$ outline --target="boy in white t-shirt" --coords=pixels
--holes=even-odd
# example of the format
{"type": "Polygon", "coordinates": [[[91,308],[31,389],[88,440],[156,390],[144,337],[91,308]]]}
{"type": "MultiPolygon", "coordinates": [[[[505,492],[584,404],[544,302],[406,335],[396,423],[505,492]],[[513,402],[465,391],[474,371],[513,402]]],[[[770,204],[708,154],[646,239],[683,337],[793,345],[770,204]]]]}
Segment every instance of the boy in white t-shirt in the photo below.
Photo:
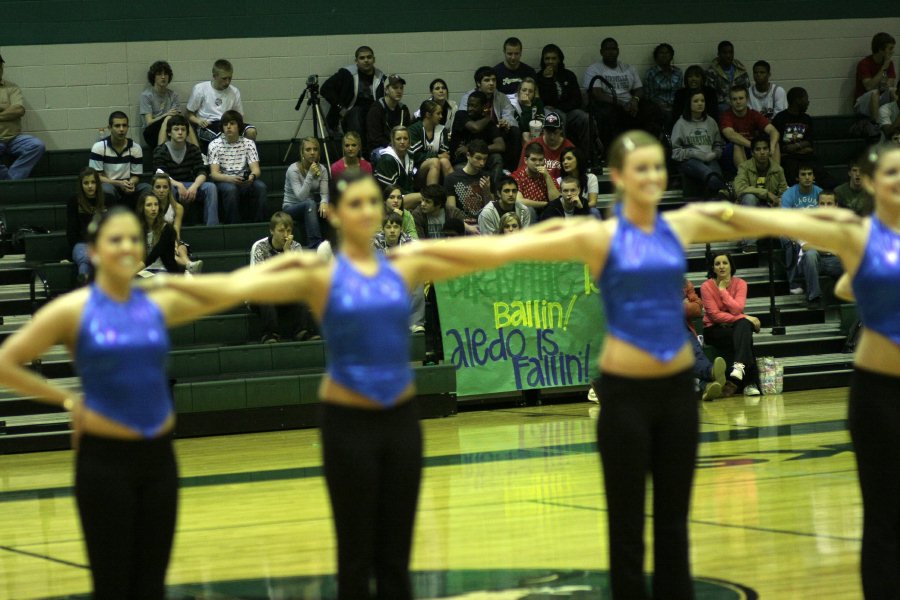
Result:
{"type": "MultiPolygon", "coordinates": [[[[213,65],[211,81],[201,82],[195,85],[187,102],[187,111],[189,120],[197,129],[198,136],[205,151],[211,141],[222,134],[221,118],[226,111],[231,110],[244,114],[240,91],[231,82],[234,70],[231,63],[224,59],[219,59],[213,65]]],[[[255,140],[257,136],[257,131],[254,125],[247,123],[244,127],[242,135],[251,140],[255,140]]]]}

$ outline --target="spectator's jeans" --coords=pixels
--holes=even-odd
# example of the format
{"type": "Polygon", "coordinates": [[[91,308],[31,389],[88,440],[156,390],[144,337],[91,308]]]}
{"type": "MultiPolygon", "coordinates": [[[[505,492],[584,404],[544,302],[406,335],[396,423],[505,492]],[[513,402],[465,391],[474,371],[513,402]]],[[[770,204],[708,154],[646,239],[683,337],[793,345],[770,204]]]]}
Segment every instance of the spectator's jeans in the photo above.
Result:
{"type": "Polygon", "coordinates": [[[318,211],[318,203],[311,198],[307,198],[296,203],[286,204],[282,205],[282,210],[290,215],[295,222],[303,222],[306,234],[307,248],[315,250],[322,241],[322,237],[318,211]]]}
{"type": "MultiPolygon", "coordinates": [[[[762,202],[755,194],[749,193],[745,193],[740,196],[739,200],[739,204],[746,206],[759,206],[762,202]]],[[[757,243],[755,239],[744,239],[739,242],[741,247],[757,243]]]]}
{"type": "MultiPolygon", "coordinates": [[[[204,208],[205,224],[208,226],[219,224],[218,211],[218,189],[214,183],[207,181],[202,184],[197,191],[197,194],[194,201],[203,202],[204,208]]],[[[173,188],[172,191],[175,198],[183,205],[188,205],[185,201],[180,200],[177,188],[173,188]]],[[[180,182],[188,189],[194,182],[180,182]]]]}
{"type": "Polygon", "coordinates": [[[879,107],[889,103],[892,101],[890,89],[881,93],[877,87],[861,95],[854,103],[854,110],[857,114],[865,116],[874,121],[878,120],[879,115],[875,115],[871,114],[871,108],[872,96],[879,96],[878,105],[879,107]]]}
{"type": "Polygon", "coordinates": [[[424,286],[418,285],[410,291],[411,301],[411,312],[409,322],[410,326],[424,326],[425,322],[425,307],[426,307],[424,291],[424,286]]]}
{"type": "Polygon", "coordinates": [[[135,186],[134,191],[129,193],[124,191],[120,188],[108,183],[103,183],[102,186],[106,200],[106,205],[110,208],[114,206],[121,205],[126,207],[132,210],[136,210],[137,203],[143,193],[152,191],[151,185],[144,183],[139,183],[135,186]]]}
{"type": "Polygon", "coordinates": [[[267,189],[265,184],[257,179],[250,184],[238,185],[227,182],[215,182],[224,212],[224,223],[229,224],[241,222],[241,212],[249,215],[248,220],[254,222],[262,222],[266,220],[266,199],[267,189]],[[246,201],[247,207],[243,212],[239,204],[242,200],[246,201]]]}
{"type": "Polygon", "coordinates": [[[821,255],[816,249],[807,248],[804,252],[800,264],[802,270],[806,279],[807,287],[807,297],[810,301],[821,297],[821,290],[819,284],[819,276],[823,274],[838,279],[843,274],[844,270],[839,258],[832,254],[821,255]]]}
{"type": "Polygon", "coordinates": [[[703,349],[698,338],[693,332],[689,332],[689,337],[692,345],[692,349],[694,353],[695,361],[693,369],[693,375],[698,380],[701,393],[712,378],[712,365],[703,349]]]}
{"type": "Polygon", "coordinates": [[[88,248],[86,243],[81,242],[74,244],[72,251],[72,258],[77,267],[78,273],[80,275],[89,275],[91,271],[91,265],[88,254],[88,248]]]}
{"type": "Polygon", "coordinates": [[[45,145],[39,138],[22,134],[8,141],[0,141],[0,159],[6,154],[14,156],[14,161],[8,169],[4,163],[0,162],[0,180],[12,179],[14,180],[27,178],[45,151],[45,145]]]}
{"type": "Polygon", "coordinates": [[[721,167],[717,160],[706,162],[696,158],[691,158],[687,160],[679,163],[679,171],[683,176],[699,182],[710,192],[715,193],[724,187],[724,181],[721,167]]]}
{"type": "Polygon", "coordinates": [[[785,254],[785,266],[789,288],[792,289],[799,287],[798,279],[799,267],[798,263],[799,255],[799,245],[788,238],[781,238],[780,241],[785,254]]]}

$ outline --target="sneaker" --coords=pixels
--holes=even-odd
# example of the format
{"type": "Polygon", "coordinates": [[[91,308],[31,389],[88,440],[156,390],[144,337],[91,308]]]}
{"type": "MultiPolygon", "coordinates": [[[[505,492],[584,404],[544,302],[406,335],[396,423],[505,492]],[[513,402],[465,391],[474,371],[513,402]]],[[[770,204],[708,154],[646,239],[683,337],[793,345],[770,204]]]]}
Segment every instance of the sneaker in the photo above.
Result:
{"type": "Polygon", "coordinates": [[[713,381],[708,383],[705,388],[702,395],[702,401],[711,401],[722,396],[723,394],[723,386],[717,382],[713,381]]]}
{"type": "Polygon", "coordinates": [[[413,334],[420,334],[425,332],[425,327],[422,325],[417,324],[410,327],[410,332],[413,334]]]}
{"type": "Polygon", "coordinates": [[[279,338],[276,334],[265,334],[260,341],[264,344],[270,344],[278,342],[279,338]]]}
{"type": "Polygon", "coordinates": [[[716,357],[713,363],[711,373],[713,381],[719,384],[720,387],[724,387],[726,380],[725,373],[727,366],[723,357],[716,357]]]}
{"type": "Polygon", "coordinates": [[[755,384],[750,384],[745,387],[743,391],[744,395],[749,396],[760,396],[760,391],[755,384]]]}
{"type": "Polygon", "coordinates": [[[304,329],[299,331],[293,336],[294,341],[300,342],[304,341],[308,338],[308,334],[307,330],[304,329]]]}
{"type": "Polygon", "coordinates": [[[807,302],[807,308],[813,310],[821,309],[823,307],[821,297],[810,299],[807,302]]]}
{"type": "Polygon", "coordinates": [[[599,404],[599,400],[593,387],[590,387],[587,396],[588,401],[599,404]]]}
{"type": "Polygon", "coordinates": [[[734,380],[738,381],[742,381],[745,373],[745,365],[739,362],[735,362],[729,377],[734,380]]]}
{"type": "Polygon", "coordinates": [[[752,243],[748,243],[741,246],[741,253],[748,254],[757,252],[757,245],[752,243]]]}
{"type": "Polygon", "coordinates": [[[790,288],[790,294],[793,295],[799,295],[804,294],[804,288],[799,286],[795,287],[790,288]]]}
{"type": "Polygon", "coordinates": [[[202,272],[203,264],[203,260],[198,260],[194,261],[190,261],[186,267],[187,272],[193,274],[197,274],[202,272]]]}
{"type": "Polygon", "coordinates": [[[726,398],[734,395],[737,391],[737,386],[731,381],[726,381],[726,382],[722,389],[722,397],[726,398]]]}

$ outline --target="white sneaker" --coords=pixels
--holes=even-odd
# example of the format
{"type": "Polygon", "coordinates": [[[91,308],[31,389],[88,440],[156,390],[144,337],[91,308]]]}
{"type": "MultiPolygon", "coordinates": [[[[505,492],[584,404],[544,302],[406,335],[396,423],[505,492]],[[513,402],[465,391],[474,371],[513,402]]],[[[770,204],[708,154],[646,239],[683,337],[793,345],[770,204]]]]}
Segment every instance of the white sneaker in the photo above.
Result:
{"type": "Polygon", "coordinates": [[[192,261],[188,263],[186,267],[186,271],[193,274],[201,273],[203,266],[203,260],[195,260],[197,261],[192,261]]]}
{"type": "Polygon", "coordinates": [[[588,401],[599,404],[599,400],[593,388],[594,387],[590,387],[587,396],[588,401]]]}
{"type": "Polygon", "coordinates": [[[417,325],[412,325],[410,328],[410,332],[413,334],[420,334],[425,332],[425,328],[423,325],[415,324],[417,325]]]}
{"type": "Polygon", "coordinates": [[[804,294],[804,288],[799,286],[797,287],[790,288],[790,294],[793,295],[800,295],[804,294]]]}
{"type": "Polygon", "coordinates": [[[733,368],[730,374],[730,377],[738,381],[742,381],[744,376],[745,370],[745,364],[738,362],[733,363],[733,368]]]}
{"type": "Polygon", "coordinates": [[[760,391],[757,386],[753,384],[750,384],[745,387],[743,391],[744,395],[749,396],[760,396],[760,391]]]}

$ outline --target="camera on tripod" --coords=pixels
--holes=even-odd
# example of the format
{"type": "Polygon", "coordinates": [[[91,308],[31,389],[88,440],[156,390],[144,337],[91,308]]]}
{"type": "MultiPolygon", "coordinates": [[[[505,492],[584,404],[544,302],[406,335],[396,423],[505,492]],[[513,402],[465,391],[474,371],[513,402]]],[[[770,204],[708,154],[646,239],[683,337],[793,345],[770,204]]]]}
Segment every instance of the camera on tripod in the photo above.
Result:
{"type": "Polygon", "coordinates": [[[306,81],[306,86],[309,87],[318,87],[318,75],[316,74],[313,74],[309,75],[306,81]]]}

